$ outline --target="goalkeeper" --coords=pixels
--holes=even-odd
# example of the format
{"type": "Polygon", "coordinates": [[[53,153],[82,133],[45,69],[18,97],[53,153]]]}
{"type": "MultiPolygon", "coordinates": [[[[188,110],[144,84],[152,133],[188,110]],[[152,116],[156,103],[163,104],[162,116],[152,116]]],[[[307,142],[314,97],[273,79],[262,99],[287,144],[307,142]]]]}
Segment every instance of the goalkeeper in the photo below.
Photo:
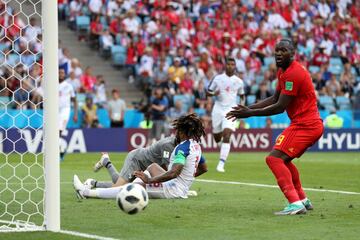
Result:
{"type": "MultiPolygon", "coordinates": [[[[107,153],[103,153],[99,161],[95,164],[94,169],[95,173],[105,166],[111,178],[112,182],[103,182],[92,179],[87,179],[84,183],[84,185],[90,188],[108,188],[121,186],[133,181],[136,178],[133,175],[134,171],[145,171],[152,163],[156,163],[166,170],[170,160],[170,156],[175,147],[180,141],[174,136],[170,136],[158,141],[150,146],[133,150],[129,152],[125,159],[124,164],[120,172],[118,172],[111,161],[109,156],[107,153]]],[[[195,176],[199,176],[207,171],[207,166],[205,160],[202,155],[195,176]]],[[[97,197],[102,198],[111,198],[113,197],[106,194],[103,197],[100,192],[97,197]]],[[[189,195],[193,194],[197,194],[191,191],[189,195]]],[[[78,195],[79,199],[83,197],[78,195]]]]}

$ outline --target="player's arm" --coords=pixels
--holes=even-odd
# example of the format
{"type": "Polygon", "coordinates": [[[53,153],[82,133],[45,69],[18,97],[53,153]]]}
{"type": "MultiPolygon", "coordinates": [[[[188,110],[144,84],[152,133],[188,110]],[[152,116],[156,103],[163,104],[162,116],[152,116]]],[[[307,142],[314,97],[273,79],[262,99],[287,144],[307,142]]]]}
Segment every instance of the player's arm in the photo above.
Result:
{"type": "Polygon", "coordinates": [[[145,184],[153,183],[164,182],[175,178],[180,175],[186,161],[186,157],[183,151],[178,151],[175,157],[174,162],[171,169],[164,173],[160,175],[156,176],[150,178],[142,172],[138,171],[135,171],[134,174],[137,177],[141,178],[145,184]]]}
{"type": "Polygon", "coordinates": [[[78,118],[78,106],[77,102],[76,97],[71,97],[71,100],[73,104],[74,109],[74,113],[73,120],[75,122],[77,122],[78,118]]]}
{"type": "Polygon", "coordinates": [[[148,183],[153,183],[164,182],[175,178],[179,176],[184,166],[183,164],[173,164],[172,168],[168,171],[160,175],[149,178],[148,183]]]}
{"type": "Polygon", "coordinates": [[[197,177],[207,172],[208,170],[205,158],[202,156],[204,155],[202,155],[199,162],[196,172],[194,176],[197,177]]]}
{"type": "Polygon", "coordinates": [[[275,103],[279,100],[280,92],[281,91],[276,90],[274,94],[272,96],[265,99],[261,101],[250,106],[248,107],[251,109],[257,109],[266,107],[271,105],[275,103]]]}
{"type": "Polygon", "coordinates": [[[217,87],[216,77],[214,78],[213,78],[209,84],[208,88],[206,90],[206,95],[212,97],[212,96],[216,96],[220,94],[220,90],[217,87]]]}
{"type": "Polygon", "coordinates": [[[295,97],[295,96],[290,95],[280,94],[278,101],[272,104],[262,108],[253,109],[241,106],[239,106],[235,109],[229,112],[226,116],[228,119],[245,118],[253,116],[266,116],[275,115],[284,112],[287,107],[292,101],[295,97]]]}

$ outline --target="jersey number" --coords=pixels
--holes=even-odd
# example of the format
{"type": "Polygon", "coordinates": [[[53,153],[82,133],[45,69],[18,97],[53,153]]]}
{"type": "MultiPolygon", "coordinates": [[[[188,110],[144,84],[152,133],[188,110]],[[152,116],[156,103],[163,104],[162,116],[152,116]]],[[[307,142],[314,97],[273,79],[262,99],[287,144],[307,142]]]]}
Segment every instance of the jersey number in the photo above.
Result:
{"type": "Polygon", "coordinates": [[[281,144],[283,141],[285,137],[285,135],[279,135],[277,139],[276,140],[276,145],[281,145],[281,144]]]}

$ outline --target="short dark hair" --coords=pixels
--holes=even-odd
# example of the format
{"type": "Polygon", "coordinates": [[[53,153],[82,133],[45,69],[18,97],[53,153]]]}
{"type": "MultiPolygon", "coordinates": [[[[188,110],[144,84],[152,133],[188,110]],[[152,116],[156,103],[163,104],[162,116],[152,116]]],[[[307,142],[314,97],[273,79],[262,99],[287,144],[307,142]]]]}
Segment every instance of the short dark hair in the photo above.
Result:
{"type": "Polygon", "coordinates": [[[230,56],[227,57],[225,57],[225,62],[227,63],[231,61],[233,62],[237,62],[234,60],[236,59],[230,56]]]}
{"type": "Polygon", "coordinates": [[[203,125],[201,121],[198,116],[194,113],[183,116],[182,116],[177,119],[173,121],[173,127],[178,131],[180,131],[186,135],[187,137],[192,138],[196,141],[199,142],[201,141],[201,137],[205,135],[205,130],[203,125]]]}
{"type": "Polygon", "coordinates": [[[293,41],[291,39],[287,38],[284,38],[280,40],[278,44],[283,43],[287,43],[291,50],[294,51],[295,51],[295,45],[293,41]]]}

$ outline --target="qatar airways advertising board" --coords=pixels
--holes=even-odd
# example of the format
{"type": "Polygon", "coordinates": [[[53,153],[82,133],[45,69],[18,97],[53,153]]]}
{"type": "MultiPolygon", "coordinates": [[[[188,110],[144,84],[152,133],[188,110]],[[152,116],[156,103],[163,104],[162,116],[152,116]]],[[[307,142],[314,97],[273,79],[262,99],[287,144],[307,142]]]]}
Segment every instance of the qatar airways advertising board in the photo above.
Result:
{"type": "MultiPolygon", "coordinates": [[[[136,148],[148,146],[148,131],[143,129],[133,129],[105,128],[103,129],[69,129],[64,132],[60,139],[59,143],[61,147],[67,149],[67,153],[79,152],[83,153],[88,152],[128,152],[136,148]]],[[[6,153],[15,152],[22,153],[26,152],[35,153],[41,152],[43,145],[43,130],[25,129],[7,129],[6,131],[0,128],[0,152],[6,153]]],[[[238,130],[233,133],[230,140],[232,152],[267,152],[271,150],[276,138],[281,132],[281,130],[263,129],[251,129],[249,130],[238,130]]],[[[342,130],[326,130],[320,139],[309,151],[360,151],[360,129],[344,129],[342,130]]],[[[215,152],[219,151],[219,147],[213,139],[211,132],[207,132],[202,139],[202,148],[204,152],[215,152]]]]}

